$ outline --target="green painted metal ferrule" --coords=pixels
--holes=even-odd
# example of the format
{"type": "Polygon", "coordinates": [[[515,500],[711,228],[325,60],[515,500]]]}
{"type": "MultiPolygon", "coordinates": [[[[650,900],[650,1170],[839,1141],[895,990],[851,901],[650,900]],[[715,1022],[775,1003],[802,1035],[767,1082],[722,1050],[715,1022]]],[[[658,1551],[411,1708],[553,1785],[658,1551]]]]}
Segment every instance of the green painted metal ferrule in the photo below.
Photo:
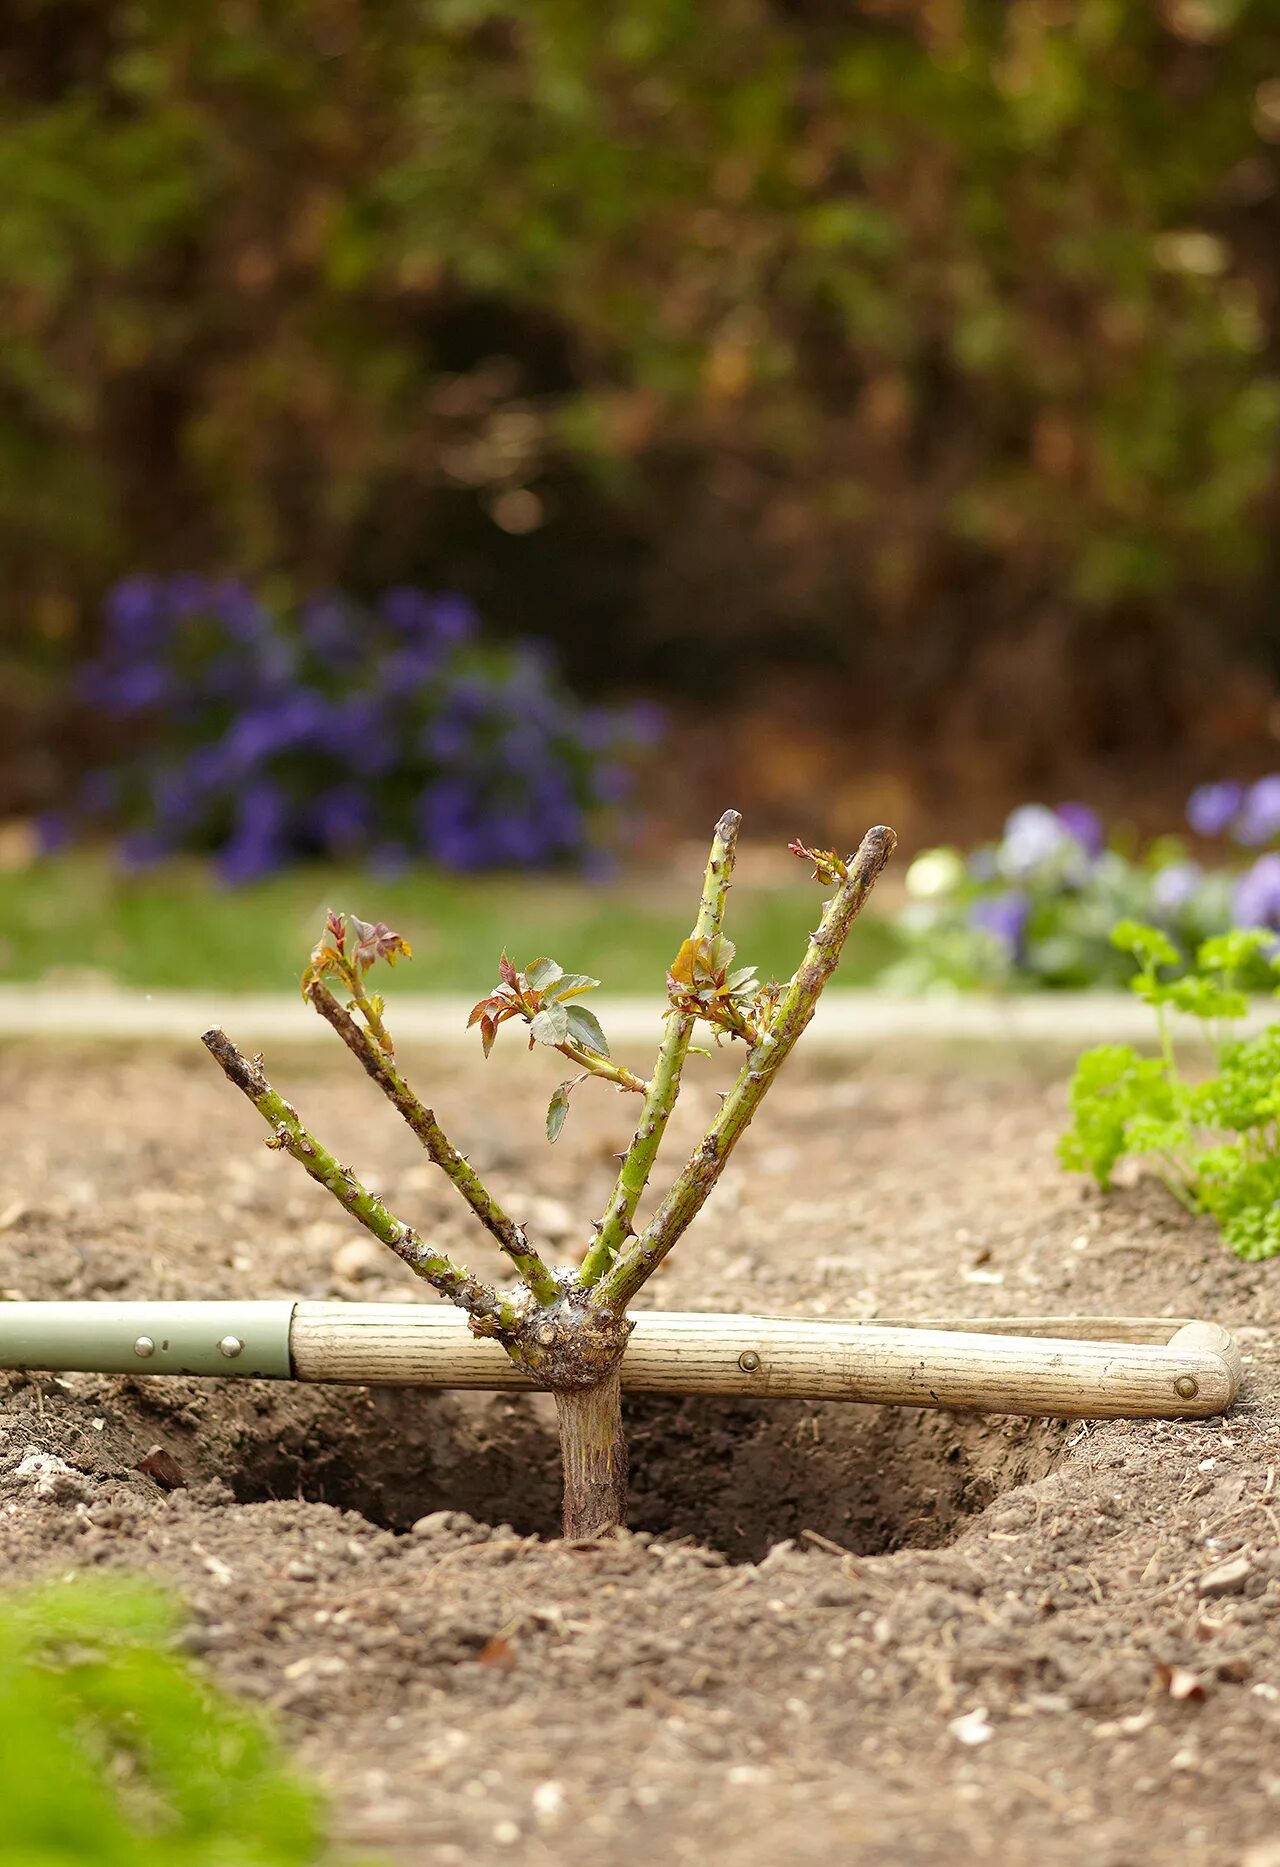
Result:
{"type": "Polygon", "coordinates": [[[91,1370],[104,1373],[219,1375],[291,1379],[290,1331],[294,1300],[238,1301],[117,1302],[101,1301],[0,1302],[0,1368],[61,1372],[91,1370]]]}

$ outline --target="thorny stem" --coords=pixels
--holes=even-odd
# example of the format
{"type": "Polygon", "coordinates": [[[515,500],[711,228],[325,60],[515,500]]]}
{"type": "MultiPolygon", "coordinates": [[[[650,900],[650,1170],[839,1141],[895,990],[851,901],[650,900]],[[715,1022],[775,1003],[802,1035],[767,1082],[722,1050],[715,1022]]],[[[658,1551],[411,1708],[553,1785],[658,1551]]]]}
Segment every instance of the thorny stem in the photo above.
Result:
{"type": "Polygon", "coordinates": [[[428,1245],[411,1227],[399,1219],[304,1127],[295,1109],[274,1090],[258,1061],[245,1058],[222,1030],[213,1028],[201,1039],[229,1080],[252,1103],[274,1134],[274,1145],[290,1153],[312,1177],[381,1242],[388,1246],[409,1268],[470,1315],[475,1333],[503,1337],[514,1333],[522,1318],[517,1305],[428,1245]]]}
{"type": "Polygon", "coordinates": [[[867,832],[843,882],[826,907],[801,964],[782,997],[766,1033],[751,1051],[716,1119],[644,1231],[594,1287],[593,1302],[616,1311],[622,1310],[662,1261],[695,1216],[714,1187],[738,1139],[749,1124],[781,1066],[812,1017],[818,999],[835,968],[848,933],[897,843],[893,831],[880,825],[867,832]]]}
{"type": "MultiPolygon", "coordinates": [[[[608,1270],[633,1231],[634,1214],[646,1185],[678,1095],[681,1076],[696,1019],[691,1013],[671,1012],[635,1134],[625,1154],[600,1229],[580,1268],[580,1284],[589,1288],[608,1270]]],[[[713,938],[720,930],[734,862],[741,815],[729,809],[717,824],[707,865],[694,939],[713,938]]]]}
{"type": "Polygon", "coordinates": [[[434,1112],[423,1104],[399,1072],[391,1058],[383,1053],[321,981],[315,980],[306,989],[306,995],[319,1014],[326,1019],[417,1136],[432,1161],[442,1169],[511,1262],[530,1291],[542,1305],[554,1302],[562,1294],[560,1285],[527,1238],[523,1227],[509,1217],[462,1154],[454,1147],[435,1118],[434,1112]]]}

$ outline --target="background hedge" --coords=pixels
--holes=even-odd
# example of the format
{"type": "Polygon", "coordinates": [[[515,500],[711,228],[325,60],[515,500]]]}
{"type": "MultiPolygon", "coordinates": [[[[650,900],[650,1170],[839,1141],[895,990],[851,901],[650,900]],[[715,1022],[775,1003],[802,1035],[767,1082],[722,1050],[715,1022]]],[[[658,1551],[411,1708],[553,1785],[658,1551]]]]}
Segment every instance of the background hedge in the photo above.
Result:
{"type": "Polygon", "coordinates": [[[462,590],[503,627],[553,636],[577,679],[729,695],[786,663],[858,681],[866,720],[1097,751],[1147,745],[1256,700],[1227,670],[1272,670],[1278,655],[1277,436],[1280,429],[1280,6],[1269,0],[628,0],[525,0],[11,0],[0,73],[0,613],[11,705],[90,642],[103,589],[120,573],[193,569],[366,594],[399,582],[462,590]]]}

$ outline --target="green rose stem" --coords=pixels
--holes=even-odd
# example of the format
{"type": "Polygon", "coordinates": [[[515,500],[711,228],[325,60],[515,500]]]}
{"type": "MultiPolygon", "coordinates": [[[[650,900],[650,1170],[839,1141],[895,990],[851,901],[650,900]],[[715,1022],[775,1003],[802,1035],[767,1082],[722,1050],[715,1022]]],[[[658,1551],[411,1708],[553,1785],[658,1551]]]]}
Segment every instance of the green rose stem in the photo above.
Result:
{"type": "MultiPolygon", "coordinates": [[[[636,1131],[626,1152],[598,1234],[581,1267],[580,1280],[584,1287],[592,1286],[607,1271],[633,1231],[634,1214],[649,1177],[678,1096],[682,1072],[695,1022],[693,1014],[671,1011],[636,1131]]],[[[720,932],[735,856],[741,815],[730,809],[716,825],[693,939],[712,938],[720,932]]]]}
{"type": "Polygon", "coordinates": [[[553,1048],[588,1073],[615,1084],[621,1090],[644,1095],[650,1091],[650,1085],[625,1067],[570,1040],[553,1048]]]}
{"type": "Polygon", "coordinates": [[[288,1152],[308,1174],[413,1271],[469,1314],[477,1334],[496,1335],[504,1339],[515,1331],[521,1319],[517,1305],[428,1245],[411,1227],[399,1219],[305,1128],[293,1107],[274,1090],[259,1063],[245,1058],[222,1030],[215,1028],[203,1034],[202,1041],[231,1083],[245,1095],[274,1133],[269,1145],[288,1152]]]}
{"type": "Polygon", "coordinates": [[[749,1124],[782,1065],[812,1017],[819,996],[835,970],[847,935],[896,845],[894,831],[880,825],[868,831],[839,888],[826,907],[801,964],[779,1002],[765,1034],[751,1050],[716,1119],[645,1230],[595,1286],[594,1301],[612,1311],[621,1311],[657,1268],[701,1208],[717,1182],[736,1143],[749,1124]]]}
{"type": "Polygon", "coordinates": [[[328,1022],[408,1124],[432,1160],[447,1175],[481,1223],[491,1233],[539,1304],[552,1304],[561,1294],[560,1284],[529,1242],[523,1227],[509,1217],[462,1154],[453,1146],[435,1118],[434,1112],[421,1102],[388,1055],[338,1002],[321,980],[309,983],[305,994],[316,1011],[328,1022]]]}

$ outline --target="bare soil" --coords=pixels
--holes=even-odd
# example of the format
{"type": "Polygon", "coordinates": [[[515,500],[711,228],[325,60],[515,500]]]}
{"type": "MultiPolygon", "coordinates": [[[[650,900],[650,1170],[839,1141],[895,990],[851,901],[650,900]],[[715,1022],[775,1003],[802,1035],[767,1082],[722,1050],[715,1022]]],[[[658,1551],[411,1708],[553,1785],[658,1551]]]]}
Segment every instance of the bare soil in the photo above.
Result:
{"type": "MultiPolygon", "coordinates": [[[[390,1862],[1002,1862],[1280,1867],[1280,1458],[1275,1361],[1280,1266],[1242,1266],[1150,1183],[1099,1199],[1056,1169],[1064,1058],[880,1053],[843,1064],[798,1061],[647,1301],[666,1306],[850,1315],[1167,1312],[1211,1316],[1237,1329],[1247,1356],[1247,1389],[1228,1421],[1062,1425],[842,1405],[632,1400],[632,1532],[594,1546],[556,1542],[557,1458],[547,1401],[226,1381],[0,1375],[0,1540],[8,1580],[105,1564],[150,1572],[179,1588],[191,1611],[189,1642],[225,1684],[274,1708],[295,1751],[331,1788],[339,1833],[390,1862]],[[178,1464],[186,1485],[169,1491],[137,1466],[158,1445],[178,1464]],[[16,1469],[33,1446],[72,1469],[44,1487],[16,1469]],[[1210,1572],[1242,1555],[1224,1594],[1210,1572]]],[[[0,1161],[0,1286],[8,1297],[298,1295],[430,1301],[285,1160],[265,1151],[255,1122],[192,1039],[189,1055],[10,1050],[0,1065],[9,1146],[0,1161]]],[[[555,1149],[541,1139],[549,1071],[512,1046],[489,1063],[406,1055],[455,1135],[550,1252],[572,1252],[603,1201],[630,1109],[587,1084],[555,1149]]],[[[397,1207],[479,1266],[487,1244],[368,1084],[313,1054],[271,1059],[273,1078],[397,1207]]],[[[692,1142],[726,1067],[700,1062],[675,1118],[680,1145],[692,1142]]]]}

